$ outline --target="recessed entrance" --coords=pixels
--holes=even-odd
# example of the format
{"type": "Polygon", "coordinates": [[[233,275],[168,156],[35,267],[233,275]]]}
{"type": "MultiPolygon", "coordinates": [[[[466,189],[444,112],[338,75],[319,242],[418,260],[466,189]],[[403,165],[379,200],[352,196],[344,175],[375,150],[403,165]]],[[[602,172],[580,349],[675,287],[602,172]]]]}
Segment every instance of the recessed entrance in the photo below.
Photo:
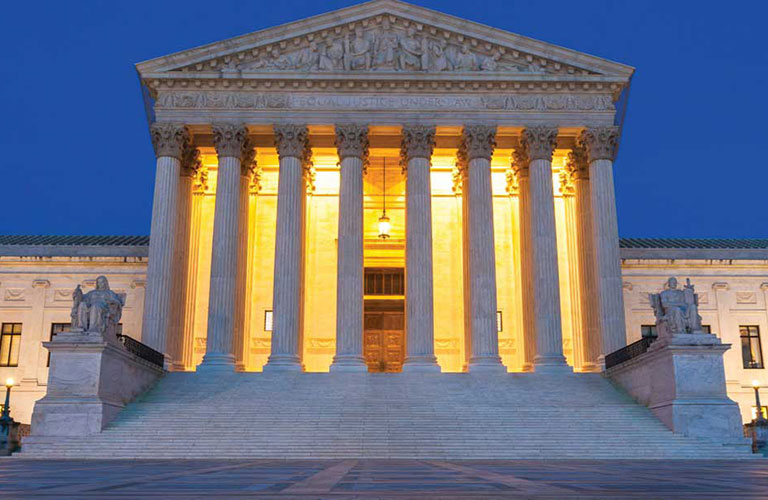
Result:
{"type": "Polygon", "coordinates": [[[364,324],[364,356],[370,372],[388,373],[401,372],[405,354],[405,335],[404,300],[400,299],[382,300],[374,299],[365,301],[364,324]]]}

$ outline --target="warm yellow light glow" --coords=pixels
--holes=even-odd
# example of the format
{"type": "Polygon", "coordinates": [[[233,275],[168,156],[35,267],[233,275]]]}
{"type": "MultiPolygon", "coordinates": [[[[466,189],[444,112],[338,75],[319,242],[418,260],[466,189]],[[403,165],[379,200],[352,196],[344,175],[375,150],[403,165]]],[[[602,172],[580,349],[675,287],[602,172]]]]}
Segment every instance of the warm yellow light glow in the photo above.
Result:
{"type": "Polygon", "coordinates": [[[759,380],[756,379],[752,381],[752,387],[756,389],[760,388],[760,384],[759,380]]]}
{"type": "Polygon", "coordinates": [[[8,378],[6,381],[6,387],[12,387],[14,384],[14,379],[12,378],[8,378]]]}
{"type": "Polygon", "coordinates": [[[378,237],[381,239],[386,239],[390,238],[391,225],[390,220],[384,212],[378,221],[379,232],[378,237]]]}

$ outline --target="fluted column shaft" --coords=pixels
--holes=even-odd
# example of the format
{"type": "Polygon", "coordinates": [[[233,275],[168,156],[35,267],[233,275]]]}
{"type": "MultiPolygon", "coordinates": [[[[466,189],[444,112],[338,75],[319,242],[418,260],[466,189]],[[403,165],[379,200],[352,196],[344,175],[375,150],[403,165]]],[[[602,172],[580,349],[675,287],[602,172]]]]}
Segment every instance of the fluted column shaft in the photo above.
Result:
{"type": "Polygon", "coordinates": [[[534,359],[534,367],[537,372],[570,370],[563,355],[557,249],[552,176],[552,154],[556,143],[557,129],[545,127],[524,129],[521,141],[529,160],[529,179],[530,225],[532,276],[537,353],[534,359]]]}
{"type": "Polygon", "coordinates": [[[213,124],[214,142],[218,155],[218,167],[214,221],[208,318],[207,349],[199,370],[218,369],[233,371],[235,359],[233,352],[237,306],[238,270],[240,235],[240,225],[241,169],[243,163],[250,163],[254,155],[245,126],[230,124],[213,124]]]}
{"type": "Polygon", "coordinates": [[[299,371],[303,369],[301,359],[303,335],[303,315],[302,292],[304,268],[304,241],[306,194],[305,167],[309,159],[309,147],[306,126],[288,125],[275,126],[276,144],[279,157],[279,170],[273,301],[273,327],[270,358],[264,367],[264,371],[299,371]]]}
{"type": "Polygon", "coordinates": [[[467,245],[469,270],[468,275],[469,287],[464,290],[469,293],[468,309],[470,331],[464,334],[470,336],[470,344],[471,352],[468,365],[469,371],[506,371],[500,360],[498,346],[496,273],[491,172],[491,158],[495,145],[495,127],[483,126],[466,126],[463,131],[459,162],[464,164],[466,169],[463,190],[466,207],[465,218],[467,245]]]}
{"type": "Polygon", "coordinates": [[[245,318],[247,296],[246,291],[248,242],[249,224],[248,218],[249,212],[249,187],[252,168],[243,166],[240,177],[239,186],[240,192],[239,196],[238,227],[238,244],[235,309],[234,343],[235,367],[237,371],[245,371],[244,352],[246,343],[245,318]]]}
{"type": "Polygon", "coordinates": [[[613,176],[613,159],[618,139],[618,130],[615,126],[603,128],[589,129],[582,132],[579,141],[587,151],[589,160],[590,196],[592,212],[592,237],[595,261],[597,302],[599,309],[598,320],[603,346],[602,352],[603,356],[624,347],[626,343],[622,283],[617,216],[613,176]]]}
{"type": "Polygon", "coordinates": [[[367,367],[363,355],[363,324],[364,292],[363,287],[364,271],[363,248],[363,177],[368,150],[367,127],[360,125],[346,125],[336,127],[336,143],[340,161],[340,182],[338,228],[336,353],[330,371],[367,372],[367,367]]]}
{"type": "Polygon", "coordinates": [[[523,371],[532,371],[534,359],[536,354],[536,331],[534,306],[533,270],[531,244],[529,172],[527,162],[522,165],[517,165],[520,227],[522,298],[524,352],[523,371]]]}
{"type": "Polygon", "coordinates": [[[191,205],[193,180],[198,166],[198,151],[194,148],[182,164],[181,175],[178,191],[178,217],[173,266],[173,283],[171,321],[168,328],[170,351],[173,370],[180,371],[188,368],[184,358],[185,337],[187,333],[192,334],[186,331],[186,315],[191,312],[186,309],[186,299],[189,280],[189,253],[191,229],[191,205]]]}
{"type": "Polygon", "coordinates": [[[403,372],[440,372],[434,352],[433,279],[432,247],[431,184],[430,173],[432,152],[434,147],[434,127],[420,126],[408,126],[403,128],[403,137],[401,153],[406,171],[406,335],[406,357],[403,367],[403,372]]]}
{"type": "Polygon", "coordinates": [[[594,296],[594,292],[597,288],[596,282],[594,249],[592,238],[592,215],[590,187],[586,152],[574,150],[570,160],[573,164],[574,172],[574,189],[578,259],[578,281],[581,317],[581,329],[582,371],[593,371],[597,369],[598,358],[601,353],[602,340],[599,333],[597,306],[594,296]]]}
{"type": "Polygon", "coordinates": [[[164,353],[168,353],[167,336],[171,315],[174,261],[178,218],[178,194],[182,152],[190,141],[190,135],[186,128],[177,123],[154,123],[151,128],[151,135],[157,158],[155,183],[148,258],[147,287],[143,311],[142,342],[154,349],[164,353]]]}
{"type": "Polygon", "coordinates": [[[200,244],[200,223],[203,201],[207,187],[207,170],[199,170],[193,186],[193,191],[190,212],[190,240],[187,273],[187,282],[185,298],[185,319],[181,361],[186,370],[194,366],[195,311],[197,302],[197,284],[200,244]]]}

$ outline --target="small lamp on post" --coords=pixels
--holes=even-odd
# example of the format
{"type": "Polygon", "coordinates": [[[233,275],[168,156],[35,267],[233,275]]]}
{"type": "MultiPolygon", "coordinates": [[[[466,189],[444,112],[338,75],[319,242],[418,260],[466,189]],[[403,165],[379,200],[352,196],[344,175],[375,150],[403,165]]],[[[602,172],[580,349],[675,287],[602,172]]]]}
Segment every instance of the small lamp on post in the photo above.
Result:
{"type": "Polygon", "coordinates": [[[2,413],[0,415],[0,455],[9,455],[19,448],[18,424],[10,417],[10,393],[15,381],[11,378],[8,378],[5,383],[6,389],[5,399],[2,413]]]}
{"type": "MultiPolygon", "coordinates": [[[[5,383],[6,390],[5,401],[3,407],[2,415],[0,413],[0,424],[5,425],[6,421],[10,419],[10,396],[11,390],[14,384],[13,378],[8,378],[5,383]]],[[[7,429],[3,428],[4,432],[7,429]]]]}
{"type": "Polygon", "coordinates": [[[756,420],[755,418],[756,423],[763,423],[766,421],[762,413],[762,408],[759,394],[760,384],[759,380],[752,380],[752,386],[755,392],[756,408],[756,420]]]}

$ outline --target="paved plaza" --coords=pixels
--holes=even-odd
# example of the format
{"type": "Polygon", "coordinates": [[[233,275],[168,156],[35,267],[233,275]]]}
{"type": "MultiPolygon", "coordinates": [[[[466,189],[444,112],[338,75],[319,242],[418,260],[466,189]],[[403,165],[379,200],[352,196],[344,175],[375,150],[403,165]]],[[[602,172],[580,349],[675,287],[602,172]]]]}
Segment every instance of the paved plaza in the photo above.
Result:
{"type": "Polygon", "coordinates": [[[342,460],[318,461],[251,460],[247,461],[42,461],[3,459],[0,463],[0,498],[52,497],[59,498],[161,497],[166,498],[197,498],[249,496],[259,498],[358,498],[362,499],[385,498],[499,498],[520,496],[531,498],[765,498],[768,493],[768,464],[762,460],[730,461],[469,461],[342,460]]]}

